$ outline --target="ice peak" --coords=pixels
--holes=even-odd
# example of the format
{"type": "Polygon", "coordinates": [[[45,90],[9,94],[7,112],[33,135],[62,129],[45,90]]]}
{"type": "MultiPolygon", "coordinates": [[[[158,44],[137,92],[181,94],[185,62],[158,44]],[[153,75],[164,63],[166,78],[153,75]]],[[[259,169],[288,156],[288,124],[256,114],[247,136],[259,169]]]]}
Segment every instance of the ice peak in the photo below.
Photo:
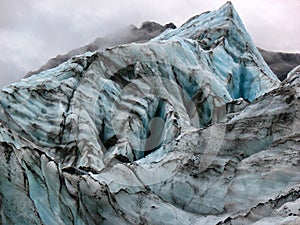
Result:
{"type": "Polygon", "coordinates": [[[231,1],[227,1],[224,5],[219,8],[229,8],[234,9],[234,7],[231,1]]]}
{"type": "Polygon", "coordinates": [[[229,0],[227,3],[226,3],[217,10],[217,12],[221,13],[225,16],[229,17],[230,18],[234,18],[234,16],[238,16],[238,15],[233,5],[229,0]]]}
{"type": "Polygon", "coordinates": [[[201,35],[206,32],[211,32],[215,28],[219,29],[228,30],[237,29],[248,35],[245,27],[243,24],[241,19],[238,14],[234,8],[233,4],[229,1],[217,10],[213,11],[209,11],[195,16],[191,18],[179,28],[166,32],[154,39],[168,39],[174,36],[179,36],[185,38],[190,38],[195,40],[200,38],[201,40],[201,35]]]}
{"type": "MultiPolygon", "coordinates": [[[[225,55],[230,54],[234,63],[238,63],[242,62],[241,67],[257,65],[261,70],[266,78],[271,80],[276,83],[278,82],[276,75],[272,72],[261,56],[238,14],[234,8],[231,2],[228,2],[218,9],[218,10],[206,12],[193,17],[177,29],[166,31],[152,41],[161,40],[170,40],[178,38],[189,39],[196,41],[203,50],[211,53],[210,60],[212,59],[213,64],[221,59],[225,55]]],[[[220,71],[221,76],[227,76],[226,70],[220,71]]],[[[251,95],[249,99],[253,99],[255,95],[251,95]]],[[[227,63],[226,59],[222,65],[227,63]]],[[[238,96],[234,94],[234,98],[238,96]]],[[[243,94],[242,97],[246,97],[243,94]]]]}

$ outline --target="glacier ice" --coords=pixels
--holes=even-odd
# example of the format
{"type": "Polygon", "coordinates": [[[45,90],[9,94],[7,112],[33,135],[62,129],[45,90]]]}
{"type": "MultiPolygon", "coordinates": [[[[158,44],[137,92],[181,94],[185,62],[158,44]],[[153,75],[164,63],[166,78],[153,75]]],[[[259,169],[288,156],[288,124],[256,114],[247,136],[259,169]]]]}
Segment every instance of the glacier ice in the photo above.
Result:
{"type": "Polygon", "coordinates": [[[236,224],[271,223],[278,224],[288,221],[299,221],[299,159],[299,117],[298,112],[300,91],[299,73],[294,72],[281,84],[263,60],[231,3],[227,3],[218,10],[202,14],[192,18],[179,28],[167,31],[146,43],[135,43],[117,46],[100,52],[90,52],[76,56],[57,67],[32,76],[4,88],[0,94],[0,219],[3,224],[209,224],[236,224]]]}

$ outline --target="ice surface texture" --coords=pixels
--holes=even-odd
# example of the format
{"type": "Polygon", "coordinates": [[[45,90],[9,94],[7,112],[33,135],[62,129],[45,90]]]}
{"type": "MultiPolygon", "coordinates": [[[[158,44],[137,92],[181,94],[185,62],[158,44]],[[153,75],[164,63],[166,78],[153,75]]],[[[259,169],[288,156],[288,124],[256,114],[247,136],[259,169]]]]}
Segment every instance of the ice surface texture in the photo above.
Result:
{"type": "Polygon", "coordinates": [[[75,57],[55,68],[30,77],[4,88],[0,94],[0,216],[2,224],[213,224],[249,224],[261,221],[280,223],[284,221],[296,221],[300,213],[296,209],[299,204],[299,172],[298,134],[299,80],[298,73],[293,73],[282,85],[265,63],[253,43],[231,3],[227,3],[217,11],[205,13],[192,18],[180,28],[169,30],[147,43],[122,45],[99,52],[90,52],[75,57]]]}

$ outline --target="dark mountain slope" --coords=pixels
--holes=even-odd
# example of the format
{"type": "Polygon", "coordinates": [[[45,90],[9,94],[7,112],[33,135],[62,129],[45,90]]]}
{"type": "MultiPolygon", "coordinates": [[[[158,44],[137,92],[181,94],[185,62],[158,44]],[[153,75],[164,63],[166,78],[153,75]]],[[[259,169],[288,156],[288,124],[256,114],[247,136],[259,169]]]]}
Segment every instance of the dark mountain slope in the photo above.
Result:
{"type": "Polygon", "coordinates": [[[287,53],[277,52],[267,51],[263,49],[259,48],[258,48],[267,64],[269,65],[273,72],[277,75],[280,80],[284,80],[285,79],[287,74],[294,68],[299,65],[300,65],[300,54],[294,53],[287,53]]]}

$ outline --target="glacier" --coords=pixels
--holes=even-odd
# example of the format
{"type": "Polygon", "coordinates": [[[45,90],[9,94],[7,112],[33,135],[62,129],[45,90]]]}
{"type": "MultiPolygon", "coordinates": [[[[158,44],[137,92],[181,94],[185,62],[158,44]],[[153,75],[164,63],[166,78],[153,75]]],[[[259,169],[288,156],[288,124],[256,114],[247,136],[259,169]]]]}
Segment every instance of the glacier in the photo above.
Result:
{"type": "Polygon", "coordinates": [[[204,13],[194,17],[178,28],[168,30],[147,42],[127,44],[75,56],[57,67],[26,78],[3,89],[0,94],[0,220],[2,224],[203,224],[286,224],[299,222],[300,195],[299,114],[300,81],[298,69],[293,70],[282,83],[265,63],[232,4],[228,2],[218,10],[204,13]]]}

